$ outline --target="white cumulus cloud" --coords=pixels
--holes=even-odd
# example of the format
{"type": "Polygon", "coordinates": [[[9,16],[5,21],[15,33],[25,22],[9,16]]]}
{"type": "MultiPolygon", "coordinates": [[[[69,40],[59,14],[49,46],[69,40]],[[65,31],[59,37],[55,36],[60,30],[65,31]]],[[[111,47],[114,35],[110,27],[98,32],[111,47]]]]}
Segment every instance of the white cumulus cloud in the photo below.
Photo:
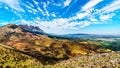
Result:
{"type": "Polygon", "coordinates": [[[13,9],[15,10],[24,12],[24,10],[20,7],[20,3],[19,0],[0,0],[0,2],[1,2],[7,5],[13,9]]]}
{"type": "Polygon", "coordinates": [[[91,0],[81,8],[84,10],[85,10],[89,9],[93,7],[102,1],[104,0],[91,0]]]}
{"type": "Polygon", "coordinates": [[[120,0],[114,0],[112,3],[106,6],[100,10],[101,12],[105,13],[109,13],[114,11],[120,9],[120,0]]]}
{"type": "Polygon", "coordinates": [[[107,20],[113,17],[115,14],[105,14],[107,15],[102,15],[100,16],[100,20],[103,21],[107,20]]]}
{"type": "Polygon", "coordinates": [[[64,7],[69,6],[69,4],[70,4],[72,0],[66,0],[64,3],[64,7]]]}

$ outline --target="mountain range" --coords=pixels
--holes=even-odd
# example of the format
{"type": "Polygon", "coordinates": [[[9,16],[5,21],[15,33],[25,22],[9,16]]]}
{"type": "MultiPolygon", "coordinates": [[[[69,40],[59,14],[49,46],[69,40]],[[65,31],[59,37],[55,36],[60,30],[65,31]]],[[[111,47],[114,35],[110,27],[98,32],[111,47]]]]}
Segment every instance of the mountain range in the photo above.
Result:
{"type": "Polygon", "coordinates": [[[36,55],[37,53],[36,57],[41,56],[41,54],[42,54],[49,57],[56,58],[64,58],[64,56],[68,57],[68,58],[73,55],[78,54],[86,54],[91,52],[93,51],[94,53],[96,49],[97,51],[97,47],[90,45],[92,46],[82,46],[85,44],[81,44],[78,42],[76,42],[68,40],[59,39],[49,38],[48,36],[40,34],[38,33],[45,33],[40,29],[35,27],[23,25],[24,26],[20,25],[9,24],[1,27],[0,28],[0,43],[5,45],[19,50],[24,52],[28,52],[29,54],[33,56],[34,52],[35,52],[36,55]],[[91,48],[94,47],[94,49],[91,48]]]}
{"type": "MultiPolygon", "coordinates": [[[[6,49],[14,51],[15,52],[10,52],[12,53],[17,52],[21,55],[22,54],[29,56],[28,59],[31,57],[35,59],[32,59],[35,61],[36,59],[37,63],[40,62],[40,66],[42,64],[54,64],[63,60],[67,60],[68,59],[79,55],[80,56],[95,54],[106,53],[106,52],[110,52],[113,50],[102,48],[100,47],[98,43],[94,42],[90,42],[84,41],[85,42],[79,41],[64,39],[64,37],[63,35],[60,40],[60,37],[58,40],[57,38],[59,35],[56,36],[45,33],[44,31],[37,27],[33,26],[23,25],[7,24],[7,25],[0,27],[0,48],[4,49],[3,53],[4,52],[8,51],[6,49]]],[[[3,67],[5,63],[6,62],[7,62],[10,63],[11,61],[12,60],[8,59],[9,61],[1,61],[0,63],[3,67]],[[2,63],[4,64],[1,64],[2,63]]],[[[12,59],[18,58],[16,57],[12,57],[12,59]]],[[[34,61],[30,60],[28,60],[32,62],[34,61]]],[[[9,54],[7,52],[7,54],[8,56],[9,54]]],[[[16,61],[15,63],[17,63],[16,61]]],[[[4,54],[6,55],[5,53],[4,54]]]]}

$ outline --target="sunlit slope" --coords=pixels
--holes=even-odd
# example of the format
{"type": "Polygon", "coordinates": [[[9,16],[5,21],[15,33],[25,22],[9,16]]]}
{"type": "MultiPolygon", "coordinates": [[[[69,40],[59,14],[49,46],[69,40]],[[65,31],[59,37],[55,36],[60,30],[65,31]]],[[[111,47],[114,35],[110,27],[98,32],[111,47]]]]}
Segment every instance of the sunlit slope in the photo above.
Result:
{"type": "Polygon", "coordinates": [[[37,66],[42,67],[42,65],[39,61],[34,58],[32,58],[32,57],[19,52],[6,48],[5,48],[0,45],[0,68],[8,68],[6,67],[10,68],[8,67],[14,68],[14,67],[18,68],[21,67],[23,68],[28,67],[26,68],[31,67],[36,67],[37,66]]]}
{"type": "Polygon", "coordinates": [[[53,66],[48,65],[47,67],[51,68],[49,67],[56,68],[120,68],[120,52],[111,52],[109,53],[100,54],[85,56],[77,56],[68,60],[64,61],[61,62],[56,64],[53,66]]]}

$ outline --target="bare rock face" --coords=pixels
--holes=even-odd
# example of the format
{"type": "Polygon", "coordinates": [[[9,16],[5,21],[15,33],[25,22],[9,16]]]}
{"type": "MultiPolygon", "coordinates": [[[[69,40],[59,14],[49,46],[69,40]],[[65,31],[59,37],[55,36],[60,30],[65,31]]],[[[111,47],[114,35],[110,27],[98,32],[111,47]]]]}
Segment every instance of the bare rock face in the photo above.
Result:
{"type": "Polygon", "coordinates": [[[38,27],[36,26],[24,25],[18,25],[25,30],[35,33],[42,33],[40,34],[44,33],[44,31],[38,27]]]}

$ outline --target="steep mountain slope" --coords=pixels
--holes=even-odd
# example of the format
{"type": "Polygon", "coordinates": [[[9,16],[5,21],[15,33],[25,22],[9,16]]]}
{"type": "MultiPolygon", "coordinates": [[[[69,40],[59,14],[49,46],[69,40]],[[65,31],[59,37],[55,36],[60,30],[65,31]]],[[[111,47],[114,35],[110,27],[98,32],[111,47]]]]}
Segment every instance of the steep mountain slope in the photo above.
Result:
{"type": "MultiPolygon", "coordinates": [[[[94,44],[83,42],[78,42],[67,40],[60,39],[58,40],[59,39],[54,39],[50,38],[45,35],[41,35],[41,34],[34,33],[34,29],[31,31],[30,32],[31,28],[30,26],[30,31],[29,29],[28,31],[29,27],[24,27],[24,28],[20,26],[12,24],[10,24],[0,27],[0,43],[13,48],[23,52],[37,59],[43,63],[54,63],[59,60],[67,59],[71,57],[73,57],[77,55],[85,55],[90,53],[94,53],[94,54],[98,53],[100,48],[97,46],[92,45],[94,44]]],[[[36,31],[39,32],[44,32],[41,30],[36,28],[35,33],[36,31]]]]}
{"type": "Polygon", "coordinates": [[[0,68],[17,68],[22,67],[20,68],[24,68],[28,67],[26,68],[40,67],[41,68],[43,65],[36,59],[31,57],[31,56],[18,52],[11,49],[5,48],[0,45],[0,68]]]}
{"type": "Polygon", "coordinates": [[[63,61],[52,66],[49,65],[46,67],[51,68],[120,68],[120,52],[109,52],[111,53],[106,53],[93,55],[83,56],[77,56],[68,60],[63,61]]]}
{"type": "Polygon", "coordinates": [[[70,59],[59,62],[57,64],[53,65],[45,65],[41,64],[41,62],[40,61],[36,59],[31,56],[25,54],[15,50],[10,49],[6,47],[4,47],[0,45],[0,68],[119,68],[120,66],[120,52],[113,52],[101,54],[82,56],[77,56],[70,59]]]}

